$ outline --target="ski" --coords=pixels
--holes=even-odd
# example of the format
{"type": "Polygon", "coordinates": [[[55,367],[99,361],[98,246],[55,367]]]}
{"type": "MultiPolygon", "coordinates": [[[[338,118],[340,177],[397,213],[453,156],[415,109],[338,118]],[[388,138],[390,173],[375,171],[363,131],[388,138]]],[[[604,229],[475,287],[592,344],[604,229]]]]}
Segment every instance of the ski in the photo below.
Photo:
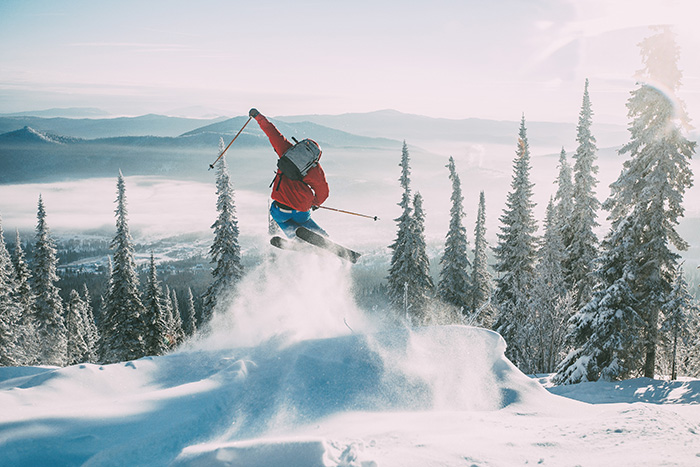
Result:
{"type": "Polygon", "coordinates": [[[304,227],[300,227],[295,231],[298,238],[308,243],[332,253],[345,260],[356,263],[361,254],[334,242],[323,236],[304,227]]]}
{"type": "Polygon", "coordinates": [[[287,250],[299,250],[301,245],[297,242],[289,239],[277,236],[270,237],[270,244],[275,247],[280,249],[287,250]]]}

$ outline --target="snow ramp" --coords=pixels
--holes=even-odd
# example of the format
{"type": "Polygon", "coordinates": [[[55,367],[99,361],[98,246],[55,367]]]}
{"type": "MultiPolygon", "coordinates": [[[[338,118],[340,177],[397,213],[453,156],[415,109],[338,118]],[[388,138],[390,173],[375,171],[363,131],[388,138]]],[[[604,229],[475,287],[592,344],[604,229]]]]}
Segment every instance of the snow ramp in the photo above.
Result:
{"type": "Polygon", "coordinates": [[[256,346],[233,349],[181,351],[170,355],[111,365],[78,365],[66,368],[0,369],[0,465],[26,466],[49,465],[124,466],[142,465],[165,466],[235,465],[240,466],[284,465],[365,467],[374,463],[357,460],[355,442],[297,435],[307,427],[339,414],[438,411],[496,411],[514,403],[537,404],[552,397],[539,384],[522,374],[504,356],[505,343],[498,334],[482,329],[459,326],[388,330],[371,334],[354,334],[293,342],[271,339],[256,346]]]}

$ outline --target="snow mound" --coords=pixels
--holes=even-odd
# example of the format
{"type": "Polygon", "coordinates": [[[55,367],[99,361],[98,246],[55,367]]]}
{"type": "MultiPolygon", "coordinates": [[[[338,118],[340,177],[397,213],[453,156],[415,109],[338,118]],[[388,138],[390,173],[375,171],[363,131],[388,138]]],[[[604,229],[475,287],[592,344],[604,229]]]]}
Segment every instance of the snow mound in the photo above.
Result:
{"type": "Polygon", "coordinates": [[[23,370],[0,369],[0,457],[2,465],[169,465],[177,458],[177,465],[270,465],[269,458],[288,458],[279,465],[306,465],[360,467],[372,466],[371,461],[360,461],[356,453],[362,443],[314,438],[297,439],[292,435],[296,430],[335,415],[349,412],[464,411],[495,411],[517,402],[538,404],[553,397],[540,385],[518,371],[503,355],[505,344],[500,336],[487,330],[458,326],[387,330],[371,334],[356,334],[291,342],[274,338],[255,346],[234,349],[206,350],[192,349],[164,356],[111,365],[79,365],[62,369],[48,368],[23,370]]]}
{"type": "Polygon", "coordinates": [[[375,462],[363,453],[373,440],[346,438],[339,430],[315,431],[322,424],[355,424],[353,417],[390,417],[394,414],[497,413],[506,407],[531,412],[533,407],[543,407],[558,399],[514,367],[504,356],[505,341],[495,332],[464,326],[405,328],[382,328],[368,320],[352,299],[352,279],[348,265],[330,256],[279,253],[247,273],[230,299],[223,297],[208,331],[173,354],[110,365],[78,365],[66,368],[0,369],[0,465],[24,466],[45,465],[123,466],[228,466],[249,467],[275,465],[337,467],[374,467],[375,462]]]}
{"type": "MultiPolygon", "coordinates": [[[[629,403],[640,402],[650,404],[700,404],[700,380],[672,381],[655,380],[643,377],[617,382],[586,382],[573,385],[554,386],[547,388],[551,393],[587,403],[629,403]]],[[[546,387],[552,384],[546,377],[541,383],[546,387]]]]}

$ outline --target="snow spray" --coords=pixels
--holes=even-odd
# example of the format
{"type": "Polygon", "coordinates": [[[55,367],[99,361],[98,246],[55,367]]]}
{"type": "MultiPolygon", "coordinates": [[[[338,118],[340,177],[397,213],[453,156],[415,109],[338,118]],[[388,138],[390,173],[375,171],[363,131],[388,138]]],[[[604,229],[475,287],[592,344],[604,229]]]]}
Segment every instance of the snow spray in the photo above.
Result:
{"type": "Polygon", "coordinates": [[[384,390],[393,392],[391,398],[399,409],[426,410],[455,410],[472,411],[495,410],[503,407],[503,397],[498,388],[499,384],[496,368],[503,360],[505,342],[498,334],[484,329],[462,326],[427,326],[406,329],[400,332],[382,333],[367,337],[369,348],[380,356],[384,369],[382,377],[384,390]]]}
{"type": "MultiPolygon", "coordinates": [[[[263,405],[268,412],[263,418],[239,415],[237,424],[228,435],[239,432],[245,424],[255,424],[261,431],[316,418],[320,413],[330,414],[340,406],[357,410],[495,410],[504,406],[498,367],[504,363],[505,342],[498,334],[482,329],[459,326],[402,327],[396,323],[380,326],[372,322],[357,305],[352,296],[351,266],[329,255],[284,252],[271,255],[245,275],[232,297],[214,314],[209,332],[192,344],[193,350],[211,350],[244,349],[242,355],[256,365],[248,384],[255,385],[258,379],[268,385],[275,379],[275,390],[267,389],[268,401],[263,405]],[[312,399],[307,396],[307,391],[316,394],[312,399]]],[[[253,390],[248,393],[259,397],[260,391],[253,390]]]]}
{"type": "Polygon", "coordinates": [[[200,344],[212,348],[251,347],[273,339],[289,343],[308,339],[333,337],[352,333],[346,322],[357,332],[365,330],[367,323],[363,313],[357,306],[352,296],[352,282],[350,266],[329,255],[303,254],[296,252],[284,252],[267,257],[262,263],[246,274],[231,297],[221,297],[224,306],[215,311],[211,324],[211,332],[200,344]]]}

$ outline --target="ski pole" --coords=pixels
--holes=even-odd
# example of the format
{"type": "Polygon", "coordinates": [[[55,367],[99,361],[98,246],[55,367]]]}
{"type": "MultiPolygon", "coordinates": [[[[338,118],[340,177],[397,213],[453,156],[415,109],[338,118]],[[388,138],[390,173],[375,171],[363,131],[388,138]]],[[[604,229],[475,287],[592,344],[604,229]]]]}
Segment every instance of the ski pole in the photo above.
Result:
{"type": "Polygon", "coordinates": [[[221,153],[213,163],[209,165],[209,170],[214,169],[215,165],[228,149],[241,133],[243,130],[245,128],[252,118],[252,116],[250,116],[243,126],[234,137],[228,145],[221,153]]]}
{"type": "Polygon", "coordinates": [[[372,219],[376,222],[379,218],[377,216],[373,216],[352,212],[338,209],[330,207],[323,206],[319,206],[319,208],[333,211],[348,214],[366,218],[372,219]]]}

